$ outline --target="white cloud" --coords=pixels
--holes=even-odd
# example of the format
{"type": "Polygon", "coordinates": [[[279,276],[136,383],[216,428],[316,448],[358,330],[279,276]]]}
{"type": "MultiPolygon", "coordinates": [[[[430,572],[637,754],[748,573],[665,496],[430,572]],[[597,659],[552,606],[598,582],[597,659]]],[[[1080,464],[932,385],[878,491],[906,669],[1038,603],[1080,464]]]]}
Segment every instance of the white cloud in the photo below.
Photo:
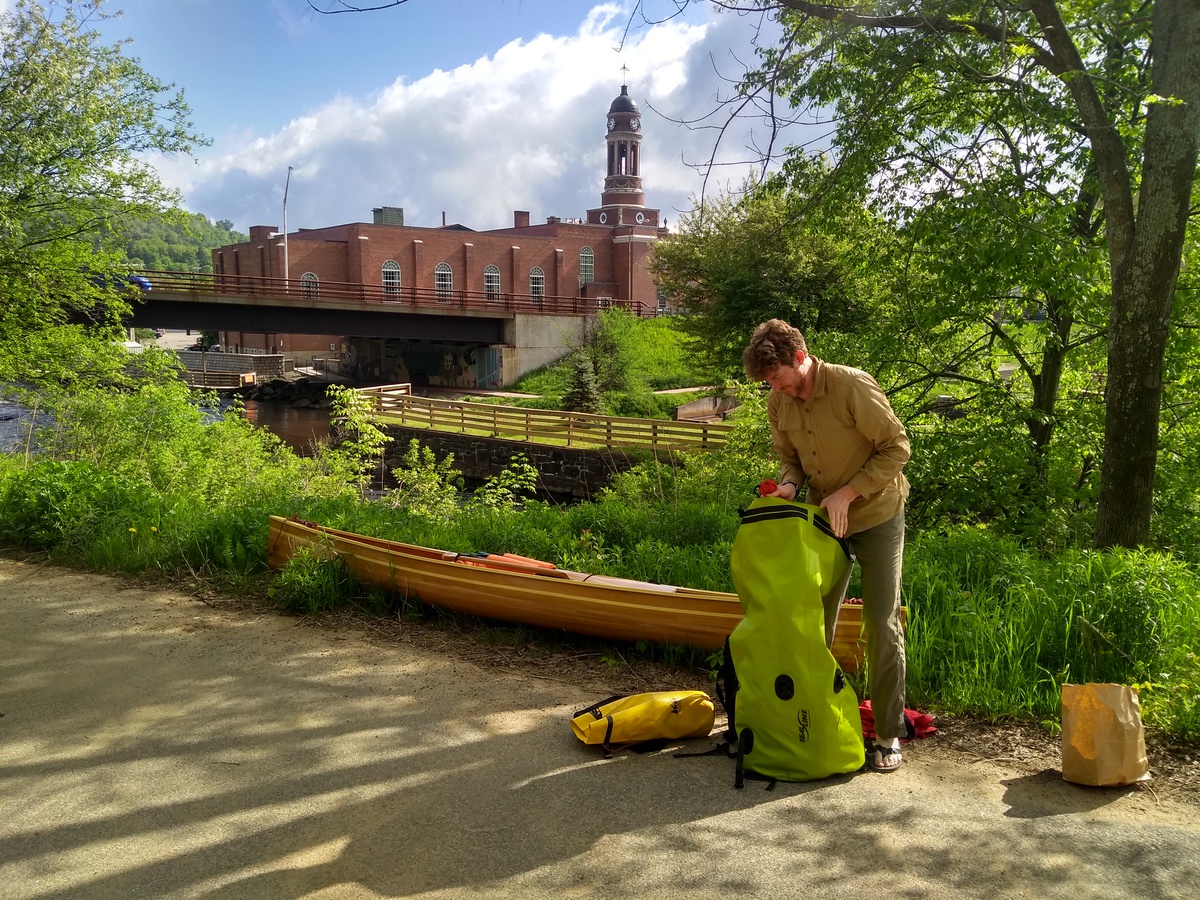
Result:
{"type": "MultiPolygon", "coordinates": [[[[437,226],[444,211],[448,220],[481,229],[509,226],[514,208],[530,210],[535,223],[550,215],[578,216],[598,204],[603,181],[605,119],[609,103],[620,91],[622,65],[627,66],[630,92],[643,111],[643,178],[649,206],[661,208],[671,221],[701,187],[701,177],[684,163],[707,159],[715,132],[681,127],[671,119],[695,119],[713,107],[715,97],[732,89],[713,68],[740,71],[732,53],[749,60],[752,23],[730,14],[696,22],[676,20],[632,30],[619,50],[626,19],[617,5],[595,6],[573,36],[541,36],[508,44],[469,65],[387,85],[371,96],[337,96],[270,135],[225,134],[195,160],[159,160],[162,178],[183,192],[188,209],[231,220],[243,231],[252,224],[281,224],[281,203],[286,167],[294,165],[287,211],[291,229],[370,220],[372,206],[404,206],[409,224],[437,226]]],[[[722,154],[727,161],[746,156],[744,133],[728,139],[722,154]]],[[[740,181],[748,167],[735,165],[710,184],[740,181]]]]}

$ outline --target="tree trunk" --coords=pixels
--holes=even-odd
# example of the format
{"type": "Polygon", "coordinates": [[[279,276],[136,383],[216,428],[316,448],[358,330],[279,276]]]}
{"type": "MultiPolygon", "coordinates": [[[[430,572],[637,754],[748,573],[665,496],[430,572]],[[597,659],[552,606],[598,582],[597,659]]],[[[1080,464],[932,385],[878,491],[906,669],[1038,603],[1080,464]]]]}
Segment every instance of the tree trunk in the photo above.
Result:
{"type": "Polygon", "coordinates": [[[1095,545],[1134,547],[1148,543],[1152,509],[1165,350],[1170,327],[1170,312],[1179,270],[1200,141],[1200,4],[1192,0],[1159,0],[1154,12],[1152,82],[1154,93],[1166,101],[1149,105],[1136,222],[1127,257],[1113,259],[1112,276],[1113,295],[1108,337],[1108,370],[1104,450],[1095,534],[1095,545]]]}

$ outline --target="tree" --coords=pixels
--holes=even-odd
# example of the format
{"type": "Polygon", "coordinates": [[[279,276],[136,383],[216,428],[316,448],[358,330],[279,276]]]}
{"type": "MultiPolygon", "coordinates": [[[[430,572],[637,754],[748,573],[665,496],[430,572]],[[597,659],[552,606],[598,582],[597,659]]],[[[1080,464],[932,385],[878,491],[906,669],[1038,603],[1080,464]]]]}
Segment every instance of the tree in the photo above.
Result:
{"type": "Polygon", "coordinates": [[[132,221],[125,224],[121,234],[127,258],[139,268],[163,271],[191,271],[207,273],[212,271],[210,248],[247,241],[246,235],[236,232],[230,222],[223,220],[213,224],[203,215],[174,210],[164,214],[155,216],[144,221],[132,221]]]}
{"type": "Polygon", "coordinates": [[[565,409],[584,413],[597,414],[603,412],[603,400],[597,383],[596,374],[592,362],[582,350],[578,350],[571,354],[569,362],[570,366],[567,391],[564,395],[562,402],[565,409]]]}
{"type": "Polygon", "coordinates": [[[858,277],[851,252],[852,236],[869,241],[869,217],[859,208],[848,215],[835,212],[836,222],[807,215],[806,198],[775,181],[763,185],[748,186],[741,195],[727,194],[681,216],[679,233],[658,244],[652,267],[660,289],[691,314],[683,320],[682,329],[691,336],[694,351],[718,379],[741,372],[741,351],[755,325],[776,316],[809,333],[816,330],[855,331],[862,309],[869,304],[870,286],[858,277]]]}
{"type": "Polygon", "coordinates": [[[96,277],[98,273],[120,274],[123,265],[119,234],[122,224],[174,206],[178,196],[164,188],[145,154],[187,152],[200,140],[191,131],[184,99],[123,54],[124,44],[102,46],[98,33],[85,28],[87,21],[104,15],[100,0],[52,0],[44,4],[20,0],[11,12],[0,14],[0,316],[0,379],[38,380],[39,372],[29,365],[31,348],[52,352],[55,331],[73,318],[113,330],[131,301],[116,278],[96,277]]]}
{"type": "MultiPolygon", "coordinates": [[[[1033,0],[1019,5],[987,0],[906,0],[883,5],[833,5],[796,0],[756,0],[741,7],[774,11],[784,32],[777,46],[763,50],[764,64],[743,82],[743,96],[781,93],[795,108],[814,104],[837,111],[834,176],[868,186],[880,205],[911,214],[952,197],[999,165],[1014,164],[1075,213],[1074,235],[1063,234],[1064,245],[1102,237],[1109,267],[1104,446],[1095,536],[1098,546],[1144,544],[1149,536],[1162,395],[1164,356],[1195,180],[1200,128],[1200,5],[1191,0],[1111,0],[1033,0]]],[[[1036,215],[1009,208],[1031,233],[1042,226],[1036,215]]]]}

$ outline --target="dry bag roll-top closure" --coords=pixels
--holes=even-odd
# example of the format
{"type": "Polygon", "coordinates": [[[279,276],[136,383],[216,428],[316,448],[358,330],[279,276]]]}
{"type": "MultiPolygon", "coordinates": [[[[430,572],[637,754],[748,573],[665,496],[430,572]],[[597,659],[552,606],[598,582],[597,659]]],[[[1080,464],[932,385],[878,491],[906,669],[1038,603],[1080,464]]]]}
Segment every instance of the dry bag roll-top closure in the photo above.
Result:
{"type": "Polygon", "coordinates": [[[732,578],[745,614],[730,636],[727,661],[732,663],[735,679],[724,691],[732,738],[736,739],[738,764],[736,784],[741,787],[743,774],[787,781],[805,781],[858,770],[865,761],[858,699],[825,643],[823,597],[839,583],[851,561],[846,544],[834,536],[819,507],[771,498],[760,498],[741,511],[741,522],[731,553],[732,578]]]}

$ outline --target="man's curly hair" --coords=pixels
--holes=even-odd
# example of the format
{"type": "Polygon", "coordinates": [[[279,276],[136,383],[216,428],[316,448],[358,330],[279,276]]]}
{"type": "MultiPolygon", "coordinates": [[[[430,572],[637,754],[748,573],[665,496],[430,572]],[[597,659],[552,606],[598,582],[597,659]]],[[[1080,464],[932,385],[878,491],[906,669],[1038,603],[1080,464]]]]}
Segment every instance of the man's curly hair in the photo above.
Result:
{"type": "Polygon", "coordinates": [[[743,366],[750,379],[757,381],[764,380],[771,371],[782,365],[789,365],[794,361],[797,350],[807,352],[806,342],[802,332],[780,319],[770,319],[756,327],[748,344],[743,353],[743,366]]]}

